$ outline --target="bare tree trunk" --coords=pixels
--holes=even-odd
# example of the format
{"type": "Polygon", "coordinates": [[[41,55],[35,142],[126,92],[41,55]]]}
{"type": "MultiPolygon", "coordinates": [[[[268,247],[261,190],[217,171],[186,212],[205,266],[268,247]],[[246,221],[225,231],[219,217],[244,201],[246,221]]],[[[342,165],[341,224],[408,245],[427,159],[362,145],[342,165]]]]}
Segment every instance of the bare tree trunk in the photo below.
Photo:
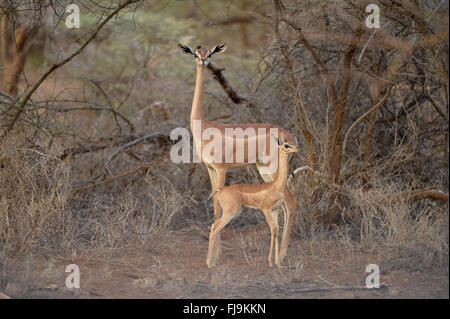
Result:
{"type": "MultiPolygon", "coordinates": [[[[342,136],[341,132],[350,78],[351,61],[356,50],[358,44],[363,33],[363,31],[360,27],[356,29],[352,38],[349,49],[344,57],[344,68],[341,87],[338,96],[332,80],[325,65],[321,62],[318,56],[304,35],[301,28],[288,19],[283,18],[284,22],[294,29],[295,29],[301,41],[311,54],[316,64],[319,68],[328,86],[334,110],[333,132],[330,163],[332,175],[332,182],[338,186],[340,183],[340,173],[342,158],[342,136]]],[[[329,211],[328,216],[324,217],[322,221],[326,223],[331,223],[335,219],[339,212],[338,208],[339,202],[338,194],[334,189],[331,199],[332,205],[329,211]]]]}
{"type": "MultiPolygon", "coordinates": [[[[340,175],[342,160],[342,126],[350,79],[351,62],[363,32],[362,28],[357,28],[354,33],[349,48],[344,56],[344,60],[342,82],[336,104],[334,104],[334,113],[333,132],[331,150],[331,157],[330,162],[333,184],[340,185],[341,180],[340,175]]],[[[334,189],[331,198],[331,205],[328,214],[324,220],[327,223],[332,223],[336,218],[339,213],[339,193],[334,189]]]]}
{"type": "Polygon", "coordinates": [[[12,57],[9,56],[9,48],[7,26],[8,17],[7,13],[3,13],[0,24],[1,42],[1,56],[3,67],[1,82],[2,91],[10,95],[17,95],[19,78],[23,71],[27,55],[24,48],[29,33],[27,28],[23,27],[19,27],[14,30],[12,40],[12,57]]]}

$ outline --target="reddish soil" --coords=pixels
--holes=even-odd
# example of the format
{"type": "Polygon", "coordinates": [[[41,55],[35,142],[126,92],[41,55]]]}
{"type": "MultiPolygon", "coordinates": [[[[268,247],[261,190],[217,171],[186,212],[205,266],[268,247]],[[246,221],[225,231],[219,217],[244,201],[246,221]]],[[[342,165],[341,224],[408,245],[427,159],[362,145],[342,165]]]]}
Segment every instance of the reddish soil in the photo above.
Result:
{"type": "Polygon", "coordinates": [[[14,269],[14,276],[9,279],[6,288],[0,289],[14,298],[229,298],[429,298],[449,298],[448,275],[434,277],[417,272],[398,269],[387,262],[382,262],[379,255],[351,251],[333,241],[314,243],[309,240],[291,239],[289,254],[281,269],[268,267],[267,257],[270,237],[266,227],[262,223],[254,228],[225,229],[222,234],[222,254],[218,266],[212,269],[207,268],[205,262],[208,243],[205,236],[196,231],[176,232],[169,235],[170,239],[155,251],[125,252],[103,259],[74,258],[70,260],[34,259],[25,266],[22,262],[21,267],[13,266],[6,269],[14,269]],[[364,288],[366,277],[365,267],[369,264],[379,262],[382,288],[368,289],[364,288]],[[68,274],[64,272],[66,265],[76,263],[80,268],[80,289],[65,289],[65,281],[68,274]]]}

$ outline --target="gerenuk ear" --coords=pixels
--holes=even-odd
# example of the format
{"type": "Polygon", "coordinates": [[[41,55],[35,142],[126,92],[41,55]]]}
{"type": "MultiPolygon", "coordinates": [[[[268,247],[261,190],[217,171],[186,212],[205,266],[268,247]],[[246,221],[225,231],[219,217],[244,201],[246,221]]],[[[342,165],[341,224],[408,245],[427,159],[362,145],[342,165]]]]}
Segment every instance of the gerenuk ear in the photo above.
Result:
{"type": "Polygon", "coordinates": [[[179,44],[178,45],[182,51],[182,52],[186,54],[190,54],[194,55],[194,53],[193,49],[188,46],[183,45],[179,44]]]}
{"type": "Polygon", "coordinates": [[[211,55],[214,54],[219,54],[225,52],[227,47],[226,44],[220,44],[211,49],[211,55]]]}
{"type": "Polygon", "coordinates": [[[275,135],[271,134],[274,139],[277,143],[278,146],[282,145],[282,141],[277,137],[275,135]]]}

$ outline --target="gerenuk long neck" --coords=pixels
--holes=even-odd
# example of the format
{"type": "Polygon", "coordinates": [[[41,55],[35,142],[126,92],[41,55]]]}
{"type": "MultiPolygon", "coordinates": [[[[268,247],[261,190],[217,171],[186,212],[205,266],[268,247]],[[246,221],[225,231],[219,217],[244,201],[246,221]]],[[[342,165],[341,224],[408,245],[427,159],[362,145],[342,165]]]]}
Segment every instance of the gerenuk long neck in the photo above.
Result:
{"type": "Polygon", "coordinates": [[[204,68],[197,66],[196,82],[194,91],[194,95],[192,105],[190,120],[191,127],[191,129],[193,124],[193,120],[203,120],[203,114],[202,103],[203,95],[204,73],[204,68]]]}
{"type": "Polygon", "coordinates": [[[276,177],[274,181],[274,185],[279,189],[283,189],[285,187],[287,179],[288,169],[288,154],[284,152],[280,149],[278,149],[278,172],[276,177]]]}

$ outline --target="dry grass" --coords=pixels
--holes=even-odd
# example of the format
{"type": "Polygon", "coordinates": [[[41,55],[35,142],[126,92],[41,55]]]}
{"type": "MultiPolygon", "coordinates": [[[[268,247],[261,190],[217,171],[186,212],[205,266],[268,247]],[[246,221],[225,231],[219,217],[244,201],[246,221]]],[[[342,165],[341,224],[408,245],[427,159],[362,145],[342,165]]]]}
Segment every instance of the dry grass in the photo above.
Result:
{"type": "Polygon", "coordinates": [[[40,248],[47,250],[54,249],[65,252],[73,239],[72,235],[77,224],[67,212],[66,199],[70,191],[69,172],[67,163],[56,160],[52,156],[44,154],[38,150],[15,146],[14,140],[0,145],[2,155],[4,163],[0,171],[0,235],[3,251],[9,255],[20,255],[32,250],[40,248]]]}
{"type": "Polygon", "coordinates": [[[36,149],[31,149],[16,146],[15,142],[11,140],[1,145],[2,165],[0,172],[0,237],[2,252],[9,256],[21,256],[31,253],[65,256],[83,256],[88,257],[109,255],[121,249],[135,249],[151,251],[159,247],[172,226],[174,216],[187,205],[187,201],[177,194],[167,180],[164,185],[161,180],[145,179],[145,189],[140,191],[141,198],[137,199],[132,190],[116,194],[101,191],[89,193],[70,207],[67,201],[71,194],[73,178],[70,173],[71,165],[69,160],[61,161],[36,149]]]}
{"type": "Polygon", "coordinates": [[[398,189],[390,185],[365,191],[358,189],[352,190],[349,194],[350,206],[345,209],[344,218],[348,219],[354,229],[360,231],[353,236],[358,247],[365,251],[384,251],[387,261],[396,269],[402,268],[414,271],[418,270],[427,273],[441,274],[448,275],[449,243],[449,217],[446,205],[441,205],[432,200],[421,203],[407,201],[398,189]]]}
{"type": "MultiPolygon", "coordinates": [[[[402,269],[410,271],[418,271],[427,274],[448,276],[449,242],[449,221],[448,204],[429,199],[418,201],[409,201],[404,195],[403,185],[375,183],[373,187],[367,190],[361,187],[347,186],[342,187],[342,222],[327,231],[312,215],[309,210],[310,204],[307,200],[307,196],[298,195],[300,199],[294,226],[294,235],[316,243],[321,242],[325,244],[328,240],[334,240],[343,244],[348,250],[359,251],[369,254],[375,253],[380,255],[385,269],[402,269]]],[[[326,207],[329,191],[323,191],[322,197],[317,206],[323,211],[326,207]]],[[[300,178],[298,183],[307,183],[300,178]]]]}

